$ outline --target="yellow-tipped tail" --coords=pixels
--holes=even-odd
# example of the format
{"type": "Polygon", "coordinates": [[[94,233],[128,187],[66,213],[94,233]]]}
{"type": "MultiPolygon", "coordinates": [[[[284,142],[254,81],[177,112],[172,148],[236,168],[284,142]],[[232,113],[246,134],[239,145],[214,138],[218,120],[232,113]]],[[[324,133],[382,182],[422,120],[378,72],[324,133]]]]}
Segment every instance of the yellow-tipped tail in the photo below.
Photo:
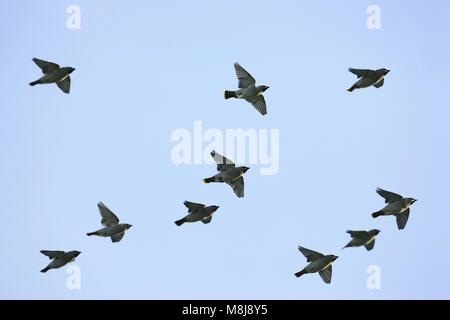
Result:
{"type": "MultiPolygon", "coordinates": [[[[224,99],[226,100],[227,99],[226,96],[226,90],[224,90],[224,99]]],[[[205,181],[205,183],[206,183],[206,182],[205,181]]]]}
{"type": "Polygon", "coordinates": [[[208,184],[208,183],[205,178],[204,180],[203,178],[203,182],[206,184],[208,184]]]}

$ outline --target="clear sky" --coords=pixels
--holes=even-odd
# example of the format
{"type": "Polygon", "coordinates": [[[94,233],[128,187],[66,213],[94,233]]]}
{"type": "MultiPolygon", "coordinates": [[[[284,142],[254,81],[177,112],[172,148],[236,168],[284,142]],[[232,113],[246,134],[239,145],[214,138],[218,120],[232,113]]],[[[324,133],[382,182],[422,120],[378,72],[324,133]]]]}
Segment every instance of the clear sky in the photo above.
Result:
{"type": "Polygon", "coordinates": [[[0,299],[449,299],[450,248],[447,239],[450,221],[449,74],[450,1],[247,1],[28,1],[0,1],[0,30],[2,71],[0,77],[0,208],[2,217],[0,280],[0,299]],[[176,165],[170,156],[176,143],[170,139],[174,131],[183,127],[193,135],[196,120],[206,129],[217,129],[225,135],[227,129],[279,130],[279,171],[273,175],[260,175],[261,163],[253,164],[245,175],[245,197],[239,200],[227,185],[202,183],[203,178],[215,175],[215,165],[209,163],[176,165]],[[238,88],[233,64],[236,60],[260,83],[271,87],[265,92],[268,114],[263,117],[246,101],[223,100],[223,90],[238,88]],[[372,218],[369,214],[382,208],[385,201],[374,192],[378,187],[416,198],[406,229],[398,231],[394,217],[372,218]],[[54,85],[28,86],[42,74],[31,58],[35,57],[73,67],[71,94],[66,95],[54,85]],[[66,285],[68,266],[43,274],[38,272],[50,262],[39,250],[81,250],[74,264],[80,268],[81,289],[71,291],[66,285]],[[300,245],[327,254],[337,254],[331,285],[324,284],[317,274],[294,277],[307,263],[296,246],[300,245]],[[101,228],[97,202],[103,201],[123,222],[134,225],[119,243],[85,234],[101,228]],[[346,68],[391,69],[382,87],[345,92],[357,79],[346,68]],[[173,222],[187,214],[183,200],[221,206],[208,225],[198,222],[177,227],[173,222]],[[373,251],[355,248],[340,250],[351,239],[345,230],[381,229],[373,251]],[[81,9],[81,29],[67,29],[68,7],[73,4],[81,9]],[[367,29],[368,6],[378,5],[381,16],[380,29],[367,29]],[[381,289],[367,288],[368,266],[379,266],[381,289]]]}

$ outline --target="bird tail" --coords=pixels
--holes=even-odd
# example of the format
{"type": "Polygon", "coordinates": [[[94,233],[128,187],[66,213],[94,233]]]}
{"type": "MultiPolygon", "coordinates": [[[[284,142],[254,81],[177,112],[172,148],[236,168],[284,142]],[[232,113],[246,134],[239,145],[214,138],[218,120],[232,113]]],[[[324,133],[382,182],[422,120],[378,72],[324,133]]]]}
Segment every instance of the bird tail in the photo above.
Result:
{"type": "Polygon", "coordinates": [[[185,218],[175,221],[175,223],[177,226],[181,226],[182,224],[186,222],[186,219],[185,218]]]}
{"type": "Polygon", "coordinates": [[[45,273],[50,269],[48,266],[47,267],[41,270],[40,272],[45,273]]]}
{"type": "Polygon", "coordinates": [[[384,215],[383,211],[381,210],[376,212],[375,212],[370,215],[374,218],[375,218],[379,216],[384,215]]]}
{"type": "Polygon", "coordinates": [[[97,232],[93,232],[89,233],[85,233],[87,234],[87,236],[97,235],[97,232]]]}
{"type": "Polygon", "coordinates": [[[305,270],[302,270],[302,271],[295,273],[295,275],[297,278],[305,274],[306,274],[305,270]]]}
{"type": "Polygon", "coordinates": [[[209,178],[203,179],[204,183],[207,184],[215,181],[214,178],[215,177],[213,177],[209,178]]]}
{"type": "Polygon", "coordinates": [[[235,92],[233,91],[229,91],[225,90],[224,93],[224,98],[227,99],[232,98],[236,98],[237,96],[235,92]]]}
{"type": "Polygon", "coordinates": [[[28,85],[33,86],[40,83],[40,82],[41,81],[37,80],[33,82],[28,83],[30,84],[28,85]]]}
{"type": "Polygon", "coordinates": [[[354,84],[352,87],[347,90],[347,92],[351,92],[358,87],[354,84]]]}

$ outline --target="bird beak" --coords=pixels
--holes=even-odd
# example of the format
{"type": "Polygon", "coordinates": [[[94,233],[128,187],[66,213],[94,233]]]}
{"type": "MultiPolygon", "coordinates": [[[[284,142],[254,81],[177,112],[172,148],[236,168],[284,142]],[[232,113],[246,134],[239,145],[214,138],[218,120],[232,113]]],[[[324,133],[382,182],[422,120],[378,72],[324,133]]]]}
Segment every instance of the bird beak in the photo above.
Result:
{"type": "Polygon", "coordinates": [[[412,199],[412,203],[416,202],[418,200],[416,199],[412,199]]]}
{"type": "Polygon", "coordinates": [[[390,71],[391,70],[386,69],[385,74],[389,73],[390,71]]]}

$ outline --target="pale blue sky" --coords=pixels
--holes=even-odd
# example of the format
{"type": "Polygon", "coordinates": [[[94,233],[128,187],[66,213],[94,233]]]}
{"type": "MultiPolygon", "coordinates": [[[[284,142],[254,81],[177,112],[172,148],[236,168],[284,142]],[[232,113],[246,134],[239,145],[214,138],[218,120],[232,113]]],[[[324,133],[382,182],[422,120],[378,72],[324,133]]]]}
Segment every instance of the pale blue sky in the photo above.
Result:
{"type": "Polygon", "coordinates": [[[0,193],[3,230],[1,234],[0,299],[396,299],[449,299],[447,271],[450,267],[448,240],[450,171],[449,124],[449,1],[247,1],[0,1],[1,76],[0,119],[0,193]],[[231,129],[280,129],[280,169],[277,175],[261,176],[256,164],[245,174],[245,197],[239,200],[226,185],[203,184],[202,179],[215,173],[215,165],[173,165],[170,156],[174,144],[170,138],[173,131],[181,127],[192,131],[195,119],[203,122],[204,128],[231,129]],[[236,60],[261,83],[271,87],[265,93],[268,113],[264,118],[244,101],[223,100],[223,90],[237,88],[233,65],[236,60]],[[383,208],[383,199],[374,192],[379,187],[416,198],[406,229],[398,231],[393,217],[371,218],[370,213],[383,208]],[[82,250],[74,265],[81,267],[81,290],[66,289],[67,267],[41,275],[40,271],[50,261],[38,251],[43,249],[82,250]],[[70,95],[65,95],[54,85],[29,87],[28,83],[40,77],[40,69],[30,60],[35,57],[75,68],[70,95]],[[297,249],[298,245],[340,257],[334,264],[332,284],[325,285],[317,274],[296,279],[293,274],[306,266],[306,260],[297,249]],[[96,202],[103,201],[125,222],[133,225],[121,242],[114,244],[109,240],[84,235],[101,227],[96,202]],[[345,92],[357,79],[346,68],[390,68],[383,87],[345,92]],[[186,215],[184,200],[221,206],[208,226],[200,223],[177,226],[172,222],[186,215]],[[349,240],[346,229],[381,229],[374,250],[368,252],[363,248],[341,249],[349,240]],[[67,7],[73,3],[81,8],[81,30],[66,29],[67,7]],[[381,8],[381,30],[366,29],[367,7],[374,4],[381,8]],[[378,265],[381,270],[381,290],[369,290],[366,286],[368,265],[378,265]]]}

